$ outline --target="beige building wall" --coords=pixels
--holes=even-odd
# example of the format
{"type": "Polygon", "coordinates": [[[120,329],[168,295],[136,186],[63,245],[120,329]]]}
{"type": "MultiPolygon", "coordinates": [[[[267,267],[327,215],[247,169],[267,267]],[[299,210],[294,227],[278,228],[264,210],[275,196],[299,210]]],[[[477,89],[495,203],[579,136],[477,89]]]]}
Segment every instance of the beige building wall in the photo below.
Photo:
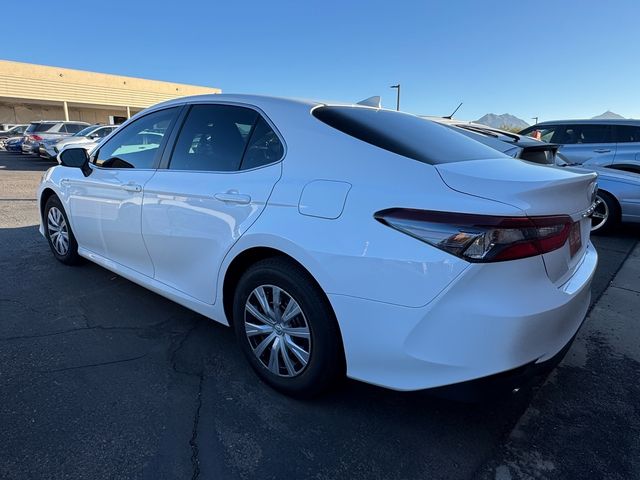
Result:
{"type": "Polygon", "coordinates": [[[117,116],[126,117],[157,103],[177,97],[222,92],[219,88],[182,84],[54,67],[0,60],[0,123],[25,123],[35,120],[51,119],[58,120],[80,120],[92,123],[108,123],[109,116],[117,116]]]}

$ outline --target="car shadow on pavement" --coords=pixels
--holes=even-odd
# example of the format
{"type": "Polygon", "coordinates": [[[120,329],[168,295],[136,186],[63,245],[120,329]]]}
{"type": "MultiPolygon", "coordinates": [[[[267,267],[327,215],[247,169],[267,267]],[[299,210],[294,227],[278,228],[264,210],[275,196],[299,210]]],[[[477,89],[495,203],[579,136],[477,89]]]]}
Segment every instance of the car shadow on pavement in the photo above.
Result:
{"type": "Polygon", "coordinates": [[[259,475],[307,477],[312,470],[333,478],[346,471],[353,479],[370,473],[375,477],[416,476],[436,468],[460,478],[469,475],[489,452],[495,442],[509,431],[527,405],[529,392],[488,403],[468,405],[435,398],[424,392],[400,393],[348,380],[328,394],[307,402],[283,396],[261,382],[240,353],[231,329],[205,318],[87,261],[76,267],[63,266],[52,257],[36,226],[0,229],[0,267],[4,273],[0,278],[0,364],[2,368],[0,395],[0,419],[9,449],[0,449],[0,475],[6,477],[20,468],[37,478],[46,471],[62,477],[65,468],[84,469],[85,478],[132,475],[144,467],[144,478],[191,478],[195,463],[207,479],[209,472],[223,472],[223,477],[243,477],[259,475]],[[295,445],[295,453],[283,465],[282,445],[295,445]],[[70,467],[59,459],[78,458],[70,467]],[[94,456],[98,444],[101,455],[94,456]]]}
{"type": "Polygon", "coordinates": [[[44,171],[53,166],[57,165],[57,162],[41,158],[35,155],[28,155],[12,152],[0,151],[0,171],[44,171]]]}
{"type": "MultiPolygon", "coordinates": [[[[426,392],[401,393],[349,380],[319,399],[303,401],[284,396],[262,383],[242,356],[231,329],[203,317],[88,261],[76,267],[63,266],[52,257],[36,226],[0,229],[0,319],[0,419],[7,447],[0,447],[0,477],[9,478],[19,470],[28,478],[60,478],[71,472],[77,478],[137,477],[144,478],[215,478],[306,478],[314,476],[329,478],[470,478],[495,448],[512,430],[538,387],[483,403],[467,404],[437,398],[426,392]]],[[[612,257],[624,262],[636,231],[625,226],[620,234],[595,239],[603,263],[612,257]]],[[[613,275],[617,262],[604,275],[613,275]]]]}

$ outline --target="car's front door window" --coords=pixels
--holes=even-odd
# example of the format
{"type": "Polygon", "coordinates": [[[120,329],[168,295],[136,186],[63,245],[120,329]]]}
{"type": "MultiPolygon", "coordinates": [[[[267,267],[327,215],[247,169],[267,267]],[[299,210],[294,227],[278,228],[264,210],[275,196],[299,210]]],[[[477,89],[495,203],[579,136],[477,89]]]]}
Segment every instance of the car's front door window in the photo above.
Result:
{"type": "Polygon", "coordinates": [[[151,113],[135,121],[116,134],[102,146],[93,160],[94,165],[105,168],[126,168],[149,169],[155,168],[161,154],[161,147],[166,139],[165,135],[169,132],[175,120],[179,108],[175,107],[151,113]]]}

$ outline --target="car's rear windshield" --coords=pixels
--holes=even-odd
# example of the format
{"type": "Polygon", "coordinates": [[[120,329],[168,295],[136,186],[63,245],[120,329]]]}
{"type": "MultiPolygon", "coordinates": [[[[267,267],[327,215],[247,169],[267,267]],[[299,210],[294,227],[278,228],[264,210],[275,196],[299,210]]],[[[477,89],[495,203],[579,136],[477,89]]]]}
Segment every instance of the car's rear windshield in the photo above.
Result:
{"type": "Polygon", "coordinates": [[[37,132],[44,132],[49,130],[56,124],[54,123],[34,123],[30,124],[26,131],[26,132],[30,133],[37,132]]]}
{"type": "Polygon", "coordinates": [[[502,154],[493,149],[435,122],[405,113],[387,110],[363,107],[339,106],[324,106],[313,109],[313,115],[326,124],[346,134],[373,145],[391,152],[432,165],[462,161],[501,157],[502,154]]]}

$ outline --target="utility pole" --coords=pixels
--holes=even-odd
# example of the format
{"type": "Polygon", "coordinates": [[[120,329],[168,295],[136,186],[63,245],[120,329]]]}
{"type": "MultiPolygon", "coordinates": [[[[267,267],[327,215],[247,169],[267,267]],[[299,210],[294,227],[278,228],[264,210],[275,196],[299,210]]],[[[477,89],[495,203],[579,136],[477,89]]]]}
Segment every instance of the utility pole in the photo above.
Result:
{"type": "Polygon", "coordinates": [[[539,117],[537,116],[530,118],[535,121],[534,124],[534,125],[538,123],[539,117]]]}
{"type": "Polygon", "coordinates": [[[400,107],[400,91],[401,85],[399,84],[395,85],[390,86],[390,88],[397,89],[397,97],[396,110],[399,111],[400,107]]]}

